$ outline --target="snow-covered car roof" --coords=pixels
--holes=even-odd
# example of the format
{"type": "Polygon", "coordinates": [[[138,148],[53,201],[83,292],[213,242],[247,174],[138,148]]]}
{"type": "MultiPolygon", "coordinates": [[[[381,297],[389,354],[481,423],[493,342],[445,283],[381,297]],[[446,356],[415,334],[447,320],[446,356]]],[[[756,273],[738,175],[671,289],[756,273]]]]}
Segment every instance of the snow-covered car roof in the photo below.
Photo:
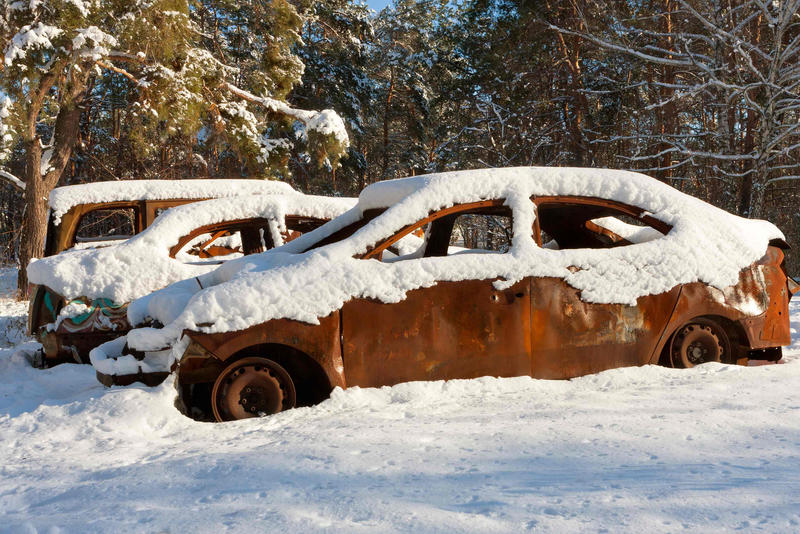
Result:
{"type": "Polygon", "coordinates": [[[28,278],[33,283],[43,285],[66,297],[108,298],[115,302],[127,302],[181,279],[193,277],[216,268],[213,264],[203,265],[184,263],[169,257],[169,251],[180,239],[196,228],[221,222],[245,219],[263,218],[276,222],[270,229],[275,246],[282,244],[281,232],[286,231],[285,216],[290,215],[320,219],[331,219],[353,207],[357,199],[313,196],[292,191],[283,195],[252,195],[207,200],[170,208],[156,218],[152,225],[139,234],[121,243],[104,248],[84,250],[73,250],[32,262],[28,268],[28,278]]]}
{"type": "MultiPolygon", "coordinates": [[[[237,260],[199,278],[203,287],[181,303],[181,308],[158,309],[169,300],[147,297],[130,305],[129,316],[133,323],[145,315],[164,318],[164,329],[139,328],[128,333],[128,344],[140,350],[157,350],[175,343],[186,329],[212,333],[239,330],[277,318],[289,318],[314,324],[353,298],[373,298],[389,303],[403,300],[407,291],[445,281],[498,278],[497,289],[507,288],[527,276],[558,277],[579,290],[583,301],[635,305],[637,297],[664,292],[679,284],[700,281],[722,289],[737,282],[739,271],[764,255],[770,239],[782,238],[781,232],[769,222],[739,218],[639,173],[615,170],[535,167],[495,169],[442,173],[376,183],[363,190],[356,208],[279,249],[237,260]],[[513,236],[511,250],[505,254],[463,254],[388,263],[357,259],[375,244],[438,209],[486,199],[502,199],[513,211],[513,236]],[[550,250],[537,246],[530,232],[535,219],[533,196],[579,196],[607,199],[640,208],[672,228],[666,236],[618,248],[550,250]],[[383,206],[391,207],[346,239],[300,254],[307,246],[358,220],[364,211],[383,206]]],[[[158,293],[180,292],[181,282],[158,293]]],[[[176,345],[172,355],[180,356],[181,347],[176,345]]]]}
{"type": "Polygon", "coordinates": [[[280,181],[254,179],[187,179],[183,180],[127,180],[89,183],[64,186],[56,188],[49,194],[49,206],[57,225],[62,216],[75,206],[83,204],[122,201],[184,199],[220,198],[252,194],[284,194],[296,191],[288,184],[280,181]]]}

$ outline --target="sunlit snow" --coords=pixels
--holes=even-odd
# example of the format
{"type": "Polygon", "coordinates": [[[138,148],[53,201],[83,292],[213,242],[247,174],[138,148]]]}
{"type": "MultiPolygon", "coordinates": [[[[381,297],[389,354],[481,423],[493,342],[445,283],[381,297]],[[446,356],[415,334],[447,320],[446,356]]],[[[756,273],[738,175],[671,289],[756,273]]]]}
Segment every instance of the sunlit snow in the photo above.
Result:
{"type": "MultiPolygon", "coordinates": [[[[568,381],[490,378],[403,384],[391,388],[339,390],[317,407],[296,409],[267,418],[223,424],[199,423],[184,417],[172,406],[174,391],[170,383],[152,390],[142,386],[106,389],[96,382],[92,367],[67,364],[44,371],[33,369],[10,345],[19,342],[24,316],[21,304],[5,299],[0,300],[0,328],[6,348],[0,351],[0,529],[4,532],[389,532],[649,532],[797,532],[800,527],[800,401],[796,398],[800,371],[800,336],[794,328],[794,345],[785,351],[784,364],[749,367],[708,364],[687,371],[650,366],[613,370],[568,381]]],[[[7,295],[14,289],[14,271],[5,270],[0,280],[7,295]]],[[[791,307],[794,325],[800,320],[800,305],[791,307]]]]}

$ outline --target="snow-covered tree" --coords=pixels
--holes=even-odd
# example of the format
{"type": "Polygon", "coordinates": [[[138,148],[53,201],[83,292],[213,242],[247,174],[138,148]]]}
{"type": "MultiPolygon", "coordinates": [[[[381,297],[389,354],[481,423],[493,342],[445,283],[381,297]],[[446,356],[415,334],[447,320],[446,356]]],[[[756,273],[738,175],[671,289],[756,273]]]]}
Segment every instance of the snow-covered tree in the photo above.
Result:
{"type": "MultiPolygon", "coordinates": [[[[283,168],[297,136],[272,135],[290,130],[301,133],[309,152],[333,166],[350,143],[341,118],[332,110],[316,111],[293,108],[284,99],[302,75],[303,63],[291,52],[303,20],[286,0],[271,0],[235,2],[222,0],[192,3],[188,0],[0,0],[0,37],[4,43],[0,65],[0,164],[15,142],[22,145],[25,161],[23,177],[16,181],[4,170],[0,175],[24,188],[26,213],[24,219],[19,250],[21,292],[26,289],[25,264],[42,253],[46,227],[46,197],[57,184],[80,139],[80,121],[87,96],[96,85],[109,76],[127,85],[133,102],[125,114],[137,147],[142,153],[157,152],[167,139],[176,137],[224,140],[248,166],[251,174],[265,174],[283,168]],[[231,44],[231,34],[216,35],[197,20],[211,13],[240,14],[248,14],[238,32],[248,47],[249,58],[232,53],[247,47],[231,44]]],[[[236,25],[222,24],[226,32],[236,25]]]]}
{"type": "Polygon", "coordinates": [[[367,132],[367,115],[372,112],[371,104],[374,94],[374,86],[368,72],[370,45],[374,37],[373,22],[366,4],[349,0],[303,0],[298,2],[305,21],[301,34],[302,38],[296,49],[305,66],[302,83],[297,85],[290,96],[290,101],[301,107],[317,109],[332,108],[337,110],[345,122],[351,137],[351,145],[343,162],[341,171],[329,166],[317,168],[301,152],[293,154],[291,162],[293,173],[305,189],[326,193],[344,190],[359,191],[363,188],[366,160],[363,154],[367,132]]]}
{"type": "Polygon", "coordinates": [[[453,21],[452,5],[445,0],[418,2],[411,0],[396,0],[380,13],[376,21],[376,38],[373,46],[371,75],[377,86],[377,99],[373,116],[378,131],[374,152],[381,157],[376,178],[382,179],[434,170],[437,151],[446,136],[448,121],[442,119],[438,112],[453,111],[449,106],[453,99],[446,89],[454,76],[452,71],[455,60],[449,31],[453,21]]]}
{"type": "Polygon", "coordinates": [[[634,128],[631,133],[616,138],[634,142],[634,153],[620,155],[628,165],[677,179],[715,178],[737,189],[737,209],[743,216],[765,217],[764,198],[770,185],[800,178],[800,0],[742,0],[731,2],[712,0],[662,0],[656,12],[643,5],[611,1],[604,2],[606,17],[601,24],[582,23],[582,27],[550,26],[562,35],[580,36],[610,53],[627,56],[632,64],[644,65],[651,75],[633,85],[644,103],[643,115],[650,115],[650,131],[634,128]]]}

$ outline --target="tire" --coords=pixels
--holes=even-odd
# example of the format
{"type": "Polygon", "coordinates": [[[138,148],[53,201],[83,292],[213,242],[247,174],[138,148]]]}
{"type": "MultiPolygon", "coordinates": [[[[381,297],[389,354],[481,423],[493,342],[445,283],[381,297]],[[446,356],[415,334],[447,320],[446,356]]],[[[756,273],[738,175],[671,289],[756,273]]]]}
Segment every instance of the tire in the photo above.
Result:
{"type": "Polygon", "coordinates": [[[269,359],[261,357],[247,357],[234,362],[223,370],[215,381],[211,395],[211,405],[215,419],[220,422],[271,415],[294,407],[296,403],[296,390],[292,379],[287,371],[277,363],[269,359]]]}
{"type": "Polygon", "coordinates": [[[700,317],[692,320],[675,331],[670,341],[669,354],[672,366],[676,368],[690,368],[707,362],[733,363],[735,361],[732,350],[730,339],[725,330],[719,324],[712,320],[700,317]]]}

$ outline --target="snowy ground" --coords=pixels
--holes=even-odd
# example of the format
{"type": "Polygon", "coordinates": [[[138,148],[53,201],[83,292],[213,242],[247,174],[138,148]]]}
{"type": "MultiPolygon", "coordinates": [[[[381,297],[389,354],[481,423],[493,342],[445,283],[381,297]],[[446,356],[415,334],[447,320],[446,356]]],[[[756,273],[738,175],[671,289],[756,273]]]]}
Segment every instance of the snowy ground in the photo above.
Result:
{"type": "MultiPolygon", "coordinates": [[[[293,410],[270,418],[218,425],[198,423],[182,417],[172,406],[172,385],[105,389],[96,382],[91,366],[64,365],[43,372],[32,368],[10,348],[0,349],[0,532],[270,532],[649,532],[800,532],[800,333],[781,364],[749,368],[711,364],[687,371],[654,367],[619,369],[570,381],[544,381],[521,378],[403,384],[392,388],[338,391],[322,406],[293,410]]],[[[7,347],[20,342],[25,310],[22,304],[0,299],[0,341],[7,347]]],[[[13,287],[13,271],[0,271],[0,285],[9,295],[13,287]]],[[[800,306],[792,306],[792,322],[800,322],[800,306]]]]}

